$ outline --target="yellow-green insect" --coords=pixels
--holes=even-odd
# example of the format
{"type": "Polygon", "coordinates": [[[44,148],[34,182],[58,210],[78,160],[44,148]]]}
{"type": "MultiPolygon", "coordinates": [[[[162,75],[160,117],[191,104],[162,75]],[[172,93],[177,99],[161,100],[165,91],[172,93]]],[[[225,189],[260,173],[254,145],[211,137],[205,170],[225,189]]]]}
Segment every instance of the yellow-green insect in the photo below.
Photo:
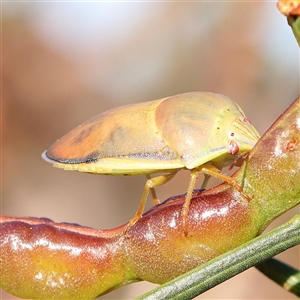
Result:
{"type": "Polygon", "coordinates": [[[159,203],[152,188],[159,186],[171,180],[178,171],[184,169],[190,170],[191,177],[182,214],[184,225],[188,213],[190,202],[197,177],[201,172],[206,175],[202,187],[206,185],[209,176],[213,176],[228,182],[241,192],[241,187],[230,177],[219,172],[223,167],[232,163],[239,155],[252,149],[259,138],[259,134],[246,117],[238,105],[225,96],[213,93],[203,92],[191,92],[152,101],[124,106],[107,111],[87,121],[70,132],[57,141],[47,150],[43,154],[43,158],[57,167],[67,170],[75,170],[83,172],[110,175],[133,175],[146,174],[148,177],[136,216],[129,221],[128,229],[141,217],[150,189],[151,189],[155,204],[159,203]],[[164,173],[164,175],[151,178],[148,176],[153,173],[164,173]]]}

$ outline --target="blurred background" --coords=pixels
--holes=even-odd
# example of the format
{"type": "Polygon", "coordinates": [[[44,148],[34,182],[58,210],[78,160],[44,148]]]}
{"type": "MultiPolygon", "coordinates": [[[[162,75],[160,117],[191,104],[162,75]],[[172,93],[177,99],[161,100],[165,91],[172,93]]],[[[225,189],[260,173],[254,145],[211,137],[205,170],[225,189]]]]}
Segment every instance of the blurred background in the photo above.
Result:
{"type": "MultiPolygon", "coordinates": [[[[128,221],[136,212],[145,182],[144,176],[121,177],[92,175],[56,169],[41,159],[41,153],[57,139],[84,121],[108,109],[126,104],[151,100],[189,91],[209,91],[225,94],[240,105],[262,135],[265,131],[299,94],[299,52],[297,44],[285,19],[277,10],[275,2],[222,2],[2,2],[2,159],[1,163],[2,177],[1,213],[5,215],[47,217],[59,222],[72,222],[103,229],[118,226],[128,221]]],[[[296,299],[263,276],[254,268],[201,295],[197,299],[296,299]]],[[[173,195],[187,192],[189,172],[180,172],[171,182],[156,190],[161,201],[173,195]]],[[[125,287],[106,295],[101,299],[130,299],[156,286],[142,282],[125,287]]],[[[299,246],[279,255],[282,260],[299,268],[299,246]]],[[[287,221],[300,210],[296,208],[274,222],[273,227],[287,221]]],[[[17,299],[2,292],[1,299],[17,299]]],[[[211,180],[210,186],[220,182],[211,180]]]]}

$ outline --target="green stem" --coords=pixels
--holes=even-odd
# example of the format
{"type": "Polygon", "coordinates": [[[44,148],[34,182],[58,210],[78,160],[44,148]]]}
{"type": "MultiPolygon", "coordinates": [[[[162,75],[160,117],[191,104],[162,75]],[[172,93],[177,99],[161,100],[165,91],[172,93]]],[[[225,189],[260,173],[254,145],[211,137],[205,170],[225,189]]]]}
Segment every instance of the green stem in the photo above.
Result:
{"type": "Polygon", "coordinates": [[[300,271],[274,258],[271,258],[256,265],[256,268],[266,276],[275,282],[283,288],[288,291],[300,297],[300,271]]]}
{"type": "Polygon", "coordinates": [[[291,27],[294,35],[296,39],[299,46],[300,48],[300,17],[293,16],[289,16],[288,18],[287,16],[288,23],[291,27]]]}

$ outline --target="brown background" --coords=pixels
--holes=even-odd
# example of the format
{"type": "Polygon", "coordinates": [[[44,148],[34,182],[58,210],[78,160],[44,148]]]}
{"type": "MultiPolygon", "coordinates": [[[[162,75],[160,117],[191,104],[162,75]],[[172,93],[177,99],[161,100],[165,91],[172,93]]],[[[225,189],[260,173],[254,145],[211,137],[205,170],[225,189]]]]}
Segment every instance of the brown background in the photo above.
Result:
{"type": "MultiPolygon", "coordinates": [[[[130,177],[96,176],[55,169],[41,159],[40,154],[58,138],[87,119],[107,109],[125,104],[150,100],[188,91],[211,91],[225,94],[239,103],[258,130],[262,134],[280,114],[299,94],[299,65],[298,48],[284,17],[277,12],[275,2],[228,2],[94,3],[8,3],[2,3],[3,18],[2,31],[2,160],[1,164],[2,178],[1,213],[5,215],[47,217],[58,221],[73,222],[97,228],[115,227],[129,220],[135,214],[145,181],[144,176],[130,177]]],[[[202,295],[198,299],[296,299],[252,268],[202,295]]],[[[181,172],[169,184],[157,189],[160,200],[187,190],[189,172],[181,172]]],[[[153,285],[142,282],[125,287],[107,295],[102,299],[129,299],[151,289],[153,285]]],[[[287,262],[299,268],[299,247],[295,247],[279,256],[287,262]]],[[[300,210],[296,208],[275,222],[273,226],[283,223],[300,210]]],[[[2,291],[2,299],[16,299],[2,291]]],[[[219,182],[212,180],[211,185],[219,182]]]]}

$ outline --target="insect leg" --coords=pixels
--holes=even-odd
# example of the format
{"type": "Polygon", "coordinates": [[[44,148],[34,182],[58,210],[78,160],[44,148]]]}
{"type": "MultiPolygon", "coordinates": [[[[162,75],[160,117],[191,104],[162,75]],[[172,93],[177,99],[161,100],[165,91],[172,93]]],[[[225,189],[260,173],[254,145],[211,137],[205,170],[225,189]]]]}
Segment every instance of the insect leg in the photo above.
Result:
{"type": "Polygon", "coordinates": [[[240,192],[242,196],[249,200],[251,199],[248,195],[244,193],[242,187],[237,183],[235,179],[231,177],[221,173],[220,170],[212,165],[208,164],[204,165],[203,165],[196,168],[197,171],[212,176],[228,183],[233,186],[236,190],[240,192]]]}
{"type": "MultiPolygon", "coordinates": [[[[130,228],[130,227],[134,225],[141,217],[143,213],[147,199],[149,192],[150,189],[154,189],[156,187],[164,184],[171,180],[176,174],[177,172],[178,171],[171,173],[151,178],[148,179],[145,185],[141,200],[137,211],[134,217],[129,221],[124,230],[124,235],[130,228]]],[[[155,195],[156,197],[156,192],[155,195]]]]}
{"type": "Polygon", "coordinates": [[[201,186],[201,189],[205,189],[206,185],[207,185],[208,181],[209,180],[211,176],[207,174],[204,174],[204,178],[203,182],[201,186]]]}
{"type": "Polygon", "coordinates": [[[243,162],[247,159],[248,159],[250,151],[246,151],[248,152],[245,152],[237,157],[229,167],[228,169],[230,172],[230,170],[234,168],[232,167],[238,166],[240,167],[243,162]]]}
{"type": "MultiPolygon", "coordinates": [[[[154,205],[156,205],[160,203],[159,199],[158,199],[154,188],[152,188],[150,189],[154,205]]],[[[147,180],[151,179],[150,175],[148,173],[146,176],[147,180]]]]}
{"type": "MultiPolygon", "coordinates": [[[[199,173],[197,170],[193,169],[192,171],[191,169],[191,178],[189,184],[188,190],[186,196],[185,202],[183,206],[181,214],[182,214],[182,220],[184,232],[184,234],[186,237],[188,233],[187,231],[186,224],[186,220],[189,210],[190,203],[192,196],[193,191],[195,186],[196,181],[199,175],[199,173]]],[[[207,181],[209,177],[208,175],[207,179],[207,181]]],[[[205,179],[204,182],[206,179],[205,177],[205,179]]]]}

